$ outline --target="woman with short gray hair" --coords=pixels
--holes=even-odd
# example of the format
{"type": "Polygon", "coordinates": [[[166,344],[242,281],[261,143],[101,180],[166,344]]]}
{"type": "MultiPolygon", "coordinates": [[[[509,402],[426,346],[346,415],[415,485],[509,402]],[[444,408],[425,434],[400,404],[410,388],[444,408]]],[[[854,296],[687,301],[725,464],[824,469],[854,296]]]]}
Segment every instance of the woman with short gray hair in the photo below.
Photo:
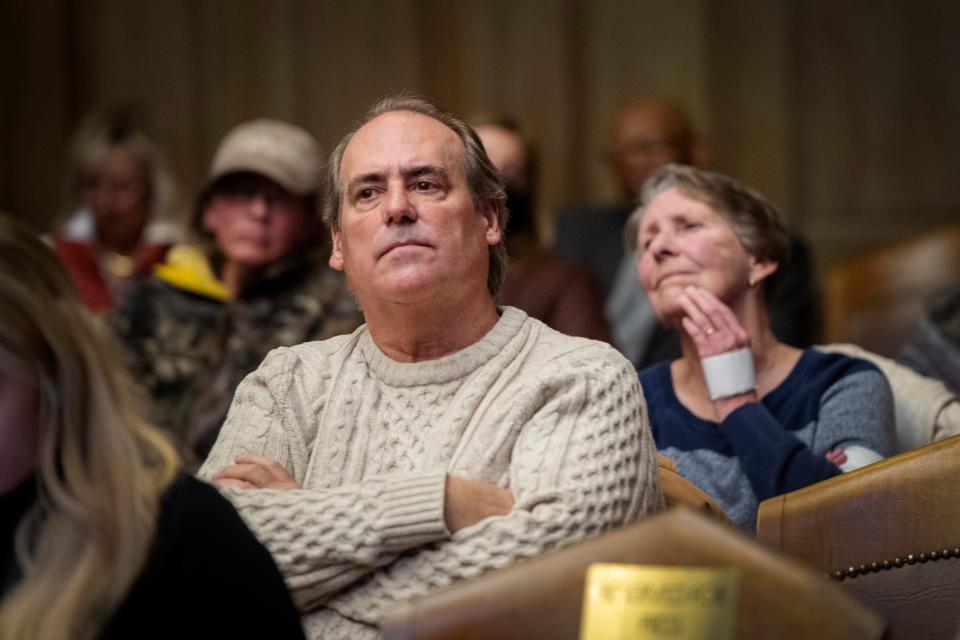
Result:
{"type": "Polygon", "coordinates": [[[763,196],[724,175],[679,165],[667,165],[646,181],[639,206],[627,223],[627,240],[637,253],[637,275],[660,322],[681,332],[683,355],[677,360],[658,364],[639,372],[649,408],[652,428],[659,450],[676,460],[679,472],[711,495],[740,527],[753,530],[758,502],[881,459],[894,451],[893,408],[890,388],[882,374],[870,363],[844,356],[794,348],[779,341],[770,328],[769,311],[788,258],[788,237],[778,212],[763,196]]]}

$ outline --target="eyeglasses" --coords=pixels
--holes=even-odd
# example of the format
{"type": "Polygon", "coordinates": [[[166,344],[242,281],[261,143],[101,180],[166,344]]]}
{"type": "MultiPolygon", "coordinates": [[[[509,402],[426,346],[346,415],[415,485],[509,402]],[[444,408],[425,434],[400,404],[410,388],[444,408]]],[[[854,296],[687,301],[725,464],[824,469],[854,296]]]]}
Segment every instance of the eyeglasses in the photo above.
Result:
{"type": "Polygon", "coordinates": [[[262,198],[266,205],[272,205],[288,203],[296,201],[297,197],[272,181],[268,179],[255,174],[242,173],[227,176],[217,182],[214,188],[213,195],[234,202],[249,202],[262,198]]]}

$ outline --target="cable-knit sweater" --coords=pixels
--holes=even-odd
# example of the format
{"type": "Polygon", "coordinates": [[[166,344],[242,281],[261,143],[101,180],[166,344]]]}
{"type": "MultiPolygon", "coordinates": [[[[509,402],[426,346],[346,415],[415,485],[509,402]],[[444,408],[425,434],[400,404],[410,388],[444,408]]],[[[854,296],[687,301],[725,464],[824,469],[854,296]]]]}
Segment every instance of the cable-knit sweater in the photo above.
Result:
{"type": "Polygon", "coordinates": [[[399,363],[382,354],[364,326],[350,335],[273,351],[256,371],[241,384],[219,438],[199,475],[208,479],[244,452],[274,457],[288,469],[303,489],[290,491],[229,489],[225,492],[254,531],[273,554],[304,615],[305,630],[311,638],[376,638],[378,623],[392,603],[424,596],[430,591],[634,520],[662,506],[654,448],[641,389],[630,364],[607,344],[563,335],[516,309],[505,306],[497,323],[479,342],[443,358],[415,363],[399,363]],[[445,474],[490,482],[509,489],[517,500],[509,515],[492,517],[450,534],[444,524],[445,474]]]}

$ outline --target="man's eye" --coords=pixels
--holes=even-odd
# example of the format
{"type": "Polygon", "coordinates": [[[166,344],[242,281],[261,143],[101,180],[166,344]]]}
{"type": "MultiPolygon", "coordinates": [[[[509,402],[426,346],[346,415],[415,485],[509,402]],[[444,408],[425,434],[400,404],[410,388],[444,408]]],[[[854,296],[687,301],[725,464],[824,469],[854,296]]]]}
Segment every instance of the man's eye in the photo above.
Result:
{"type": "Polygon", "coordinates": [[[415,186],[418,191],[428,191],[434,189],[435,187],[434,183],[427,181],[422,180],[417,182],[415,186]]]}
{"type": "Polygon", "coordinates": [[[371,198],[375,193],[374,189],[370,188],[364,188],[357,192],[357,200],[363,200],[371,198]]]}

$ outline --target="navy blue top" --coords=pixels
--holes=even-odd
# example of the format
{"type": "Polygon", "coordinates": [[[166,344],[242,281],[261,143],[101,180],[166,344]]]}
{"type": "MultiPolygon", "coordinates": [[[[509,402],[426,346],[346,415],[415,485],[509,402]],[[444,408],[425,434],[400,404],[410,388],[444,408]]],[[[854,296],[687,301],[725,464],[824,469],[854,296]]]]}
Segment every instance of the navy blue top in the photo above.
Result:
{"type": "Polygon", "coordinates": [[[659,451],[677,461],[678,472],[711,495],[739,527],[752,531],[755,527],[757,504],[767,498],[804,487],[839,474],[841,470],[824,457],[827,452],[839,446],[859,445],[885,456],[894,453],[894,411],[891,391],[883,374],[871,363],[839,354],[805,350],[786,379],[759,402],[741,406],[719,424],[696,417],[676,398],[668,361],[643,369],[639,375],[647,402],[652,432],[659,451]]]}

